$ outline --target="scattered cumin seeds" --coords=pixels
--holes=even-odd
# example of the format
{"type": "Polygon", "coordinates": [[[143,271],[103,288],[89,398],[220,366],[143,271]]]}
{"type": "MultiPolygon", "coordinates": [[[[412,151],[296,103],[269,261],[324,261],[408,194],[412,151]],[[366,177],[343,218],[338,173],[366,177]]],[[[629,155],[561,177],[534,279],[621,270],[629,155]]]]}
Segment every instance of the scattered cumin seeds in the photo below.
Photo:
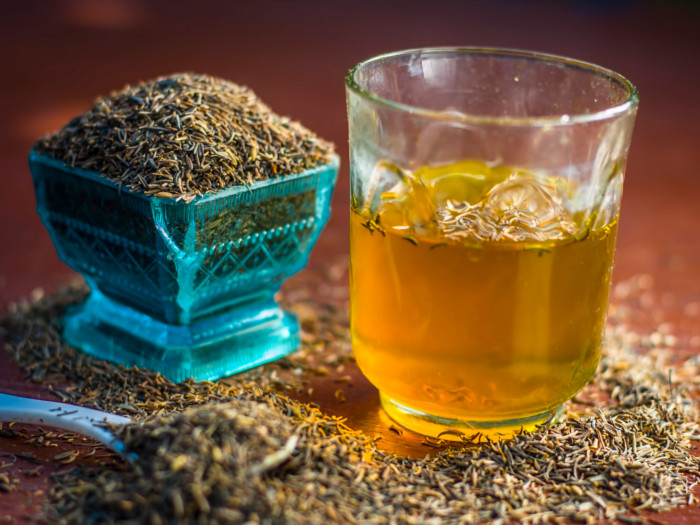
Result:
{"type": "Polygon", "coordinates": [[[281,298],[303,312],[307,329],[303,350],[289,358],[228,379],[230,383],[188,382],[176,385],[151,372],[100,362],[64,346],[59,337],[60,311],[85,295],[82,286],[16,305],[1,322],[9,350],[34,380],[69,385],[55,392],[70,401],[132,415],[145,423],[121,428],[122,438],[140,457],[135,467],[115,465],[67,470],[56,478],[51,494],[56,519],[65,523],[104,522],[145,522],[388,523],[546,523],[644,519],[645,513],[697,504],[691,495],[700,471],[699,460],[690,453],[691,440],[699,439],[697,402],[700,359],[673,362],[674,354],[645,336],[633,333],[613,314],[599,372],[558,424],[502,442],[465,442],[416,460],[393,455],[379,449],[377,442],[311,406],[289,399],[279,371],[299,369],[298,380],[314,376],[312,359],[328,351],[339,369],[350,361],[347,310],[318,302],[302,282],[298,288],[286,289],[281,298]]]}

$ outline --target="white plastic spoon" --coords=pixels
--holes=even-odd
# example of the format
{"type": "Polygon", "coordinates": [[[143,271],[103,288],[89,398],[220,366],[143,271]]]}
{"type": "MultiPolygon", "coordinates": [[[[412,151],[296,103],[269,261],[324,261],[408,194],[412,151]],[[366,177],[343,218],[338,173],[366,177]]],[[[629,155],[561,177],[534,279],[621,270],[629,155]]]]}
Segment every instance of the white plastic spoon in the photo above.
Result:
{"type": "Polygon", "coordinates": [[[111,431],[104,427],[105,423],[121,425],[131,423],[130,418],[109,413],[94,409],[64,403],[34,399],[0,393],[0,421],[26,423],[54,427],[88,436],[104,444],[129,461],[134,461],[135,455],[125,452],[125,446],[111,431]]]}

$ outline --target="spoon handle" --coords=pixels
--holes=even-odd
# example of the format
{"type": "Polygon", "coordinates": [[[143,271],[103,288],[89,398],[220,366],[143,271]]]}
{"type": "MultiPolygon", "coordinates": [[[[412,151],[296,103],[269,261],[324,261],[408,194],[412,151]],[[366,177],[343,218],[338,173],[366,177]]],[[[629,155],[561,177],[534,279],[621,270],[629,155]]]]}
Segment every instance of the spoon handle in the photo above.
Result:
{"type": "Polygon", "coordinates": [[[88,436],[104,444],[122,456],[128,458],[123,443],[110,431],[102,426],[106,423],[115,424],[126,424],[131,422],[130,418],[92,409],[64,403],[26,398],[8,394],[0,393],[0,421],[26,423],[54,427],[88,436]]]}

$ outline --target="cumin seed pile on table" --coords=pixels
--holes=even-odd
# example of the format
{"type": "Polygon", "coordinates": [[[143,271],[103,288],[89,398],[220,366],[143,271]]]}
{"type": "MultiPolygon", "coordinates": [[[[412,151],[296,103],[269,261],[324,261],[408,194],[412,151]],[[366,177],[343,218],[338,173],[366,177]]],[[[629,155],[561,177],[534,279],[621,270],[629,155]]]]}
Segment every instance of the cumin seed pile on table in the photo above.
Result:
{"type": "Polygon", "coordinates": [[[315,300],[302,273],[285,287],[281,301],[299,314],[305,331],[304,346],[296,355],[217,383],[187,381],[177,385],[148,370],[126,368],[93,359],[66,346],[59,338],[60,314],[66,306],[82,299],[86,291],[83,285],[12,307],[1,323],[8,349],[34,382],[69,385],[54,391],[64,400],[129,415],[139,422],[117,431],[128,447],[139,456],[133,466],[117,462],[99,467],[81,467],[56,479],[51,490],[51,519],[67,523],[484,523],[526,523],[593,522],[606,518],[628,523],[654,523],[655,517],[637,513],[696,504],[691,493],[700,473],[698,459],[690,453],[691,439],[698,439],[697,394],[700,362],[696,357],[672,365],[666,339],[630,332],[613,311],[598,376],[576,397],[578,412],[570,408],[558,424],[505,441],[458,444],[417,460],[382,452],[381,444],[313,407],[291,399],[284,393],[294,387],[279,380],[280,369],[297,368],[299,381],[313,371],[313,357],[332,350],[338,363],[350,361],[347,310],[315,300]]]}

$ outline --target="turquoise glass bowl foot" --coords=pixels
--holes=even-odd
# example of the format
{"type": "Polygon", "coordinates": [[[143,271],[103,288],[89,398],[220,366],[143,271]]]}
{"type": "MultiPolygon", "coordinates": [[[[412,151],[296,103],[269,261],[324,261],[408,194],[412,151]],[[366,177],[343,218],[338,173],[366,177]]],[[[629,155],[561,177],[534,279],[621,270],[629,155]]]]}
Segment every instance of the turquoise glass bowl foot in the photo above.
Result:
{"type": "Polygon", "coordinates": [[[294,315],[284,311],[272,301],[246,305],[184,325],[170,325],[115,301],[94,288],[87,300],[69,309],[64,316],[63,337],[68,344],[98,358],[152,369],[175,381],[193,378],[200,380],[215,380],[273,360],[293,352],[299,344],[298,323],[294,315]]]}

